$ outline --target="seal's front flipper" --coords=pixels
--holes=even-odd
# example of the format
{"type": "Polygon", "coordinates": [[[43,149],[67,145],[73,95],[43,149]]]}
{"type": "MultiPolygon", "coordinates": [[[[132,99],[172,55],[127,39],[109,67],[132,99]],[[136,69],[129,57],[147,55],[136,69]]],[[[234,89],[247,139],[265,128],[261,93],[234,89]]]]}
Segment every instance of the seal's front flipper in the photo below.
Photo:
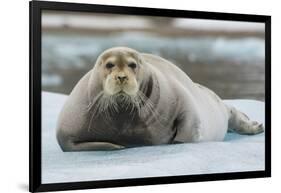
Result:
{"type": "Polygon", "coordinates": [[[177,118],[176,125],[174,125],[176,132],[172,143],[182,143],[197,142],[201,141],[201,125],[197,115],[196,117],[194,112],[192,119],[191,117],[190,119],[191,115],[189,115],[189,120],[185,114],[177,118]]]}
{"type": "Polygon", "coordinates": [[[70,148],[63,149],[63,151],[102,151],[115,150],[122,149],[125,147],[123,146],[111,143],[105,142],[72,142],[70,146],[72,147],[70,148]]]}

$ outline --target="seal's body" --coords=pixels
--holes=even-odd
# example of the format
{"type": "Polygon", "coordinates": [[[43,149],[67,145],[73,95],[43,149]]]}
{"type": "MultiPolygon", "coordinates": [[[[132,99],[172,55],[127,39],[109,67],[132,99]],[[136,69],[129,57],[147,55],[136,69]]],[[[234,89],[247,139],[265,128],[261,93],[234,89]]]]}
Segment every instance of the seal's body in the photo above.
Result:
{"type": "Polygon", "coordinates": [[[180,69],[165,59],[149,54],[142,54],[130,48],[118,47],[104,51],[98,59],[93,69],[80,80],[71,93],[60,114],[57,131],[57,138],[61,148],[65,151],[106,150],[127,147],[185,142],[218,141],[223,140],[227,130],[231,129],[242,134],[256,134],[262,132],[264,128],[260,123],[250,121],[246,115],[227,105],[213,92],[207,88],[195,83],[180,69]]]}

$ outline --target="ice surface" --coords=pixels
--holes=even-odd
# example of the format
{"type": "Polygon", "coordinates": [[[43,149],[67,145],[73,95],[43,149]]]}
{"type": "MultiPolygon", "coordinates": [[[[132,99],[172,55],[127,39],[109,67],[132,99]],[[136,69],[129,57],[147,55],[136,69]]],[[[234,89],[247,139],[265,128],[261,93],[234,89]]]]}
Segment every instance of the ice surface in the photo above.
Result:
{"type": "MultiPolygon", "coordinates": [[[[167,176],[196,174],[219,173],[243,171],[264,170],[265,161],[264,144],[264,133],[253,136],[240,135],[233,133],[228,133],[223,142],[211,142],[168,145],[133,148],[115,151],[83,152],[62,152],[56,140],[55,133],[55,127],[59,112],[67,96],[64,95],[42,92],[42,183],[48,183],[71,182],[99,180],[114,179],[139,178],[144,177],[167,176]]],[[[258,121],[264,123],[264,103],[252,100],[226,100],[225,102],[232,105],[246,113],[249,117],[258,121]]]]}

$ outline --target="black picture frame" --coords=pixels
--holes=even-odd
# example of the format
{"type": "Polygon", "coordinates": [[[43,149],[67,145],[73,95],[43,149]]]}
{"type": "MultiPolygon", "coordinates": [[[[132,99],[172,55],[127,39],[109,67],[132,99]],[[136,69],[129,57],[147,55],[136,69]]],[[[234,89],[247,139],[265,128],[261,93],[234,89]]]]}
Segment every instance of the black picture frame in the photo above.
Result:
{"type": "Polygon", "coordinates": [[[158,184],[177,183],[220,180],[271,177],[271,16],[263,15],[255,15],[211,12],[193,11],[135,7],[115,6],[58,2],[36,1],[29,2],[30,18],[30,57],[30,99],[29,97],[30,109],[29,121],[30,125],[29,164],[29,191],[32,192],[69,190],[114,187],[133,186],[158,184]],[[41,14],[42,10],[71,11],[87,12],[108,13],[135,15],[160,16],[171,17],[194,18],[239,21],[258,22],[265,23],[265,110],[266,114],[265,121],[266,128],[265,135],[265,170],[259,171],[251,171],[228,173],[223,173],[196,175],[173,176],[163,177],[155,177],[132,179],[125,179],[111,180],[63,183],[43,184],[41,182],[41,93],[41,14]]]}

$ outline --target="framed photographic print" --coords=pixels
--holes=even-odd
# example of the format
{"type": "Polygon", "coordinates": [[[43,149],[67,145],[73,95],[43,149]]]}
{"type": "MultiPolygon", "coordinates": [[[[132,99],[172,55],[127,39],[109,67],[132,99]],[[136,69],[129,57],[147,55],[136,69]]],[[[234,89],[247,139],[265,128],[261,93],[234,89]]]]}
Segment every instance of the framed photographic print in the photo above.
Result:
{"type": "Polygon", "coordinates": [[[267,177],[271,176],[271,40],[271,16],[162,9],[38,1],[30,1],[30,192],[129,186],[202,181],[267,177]]]}

